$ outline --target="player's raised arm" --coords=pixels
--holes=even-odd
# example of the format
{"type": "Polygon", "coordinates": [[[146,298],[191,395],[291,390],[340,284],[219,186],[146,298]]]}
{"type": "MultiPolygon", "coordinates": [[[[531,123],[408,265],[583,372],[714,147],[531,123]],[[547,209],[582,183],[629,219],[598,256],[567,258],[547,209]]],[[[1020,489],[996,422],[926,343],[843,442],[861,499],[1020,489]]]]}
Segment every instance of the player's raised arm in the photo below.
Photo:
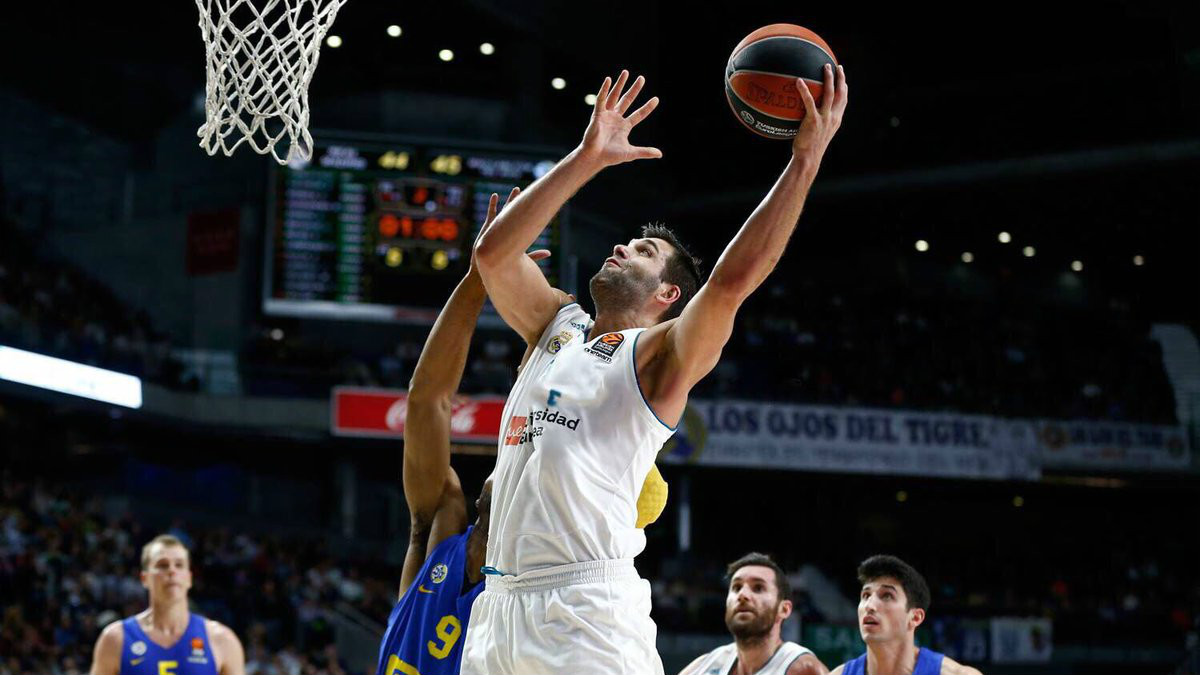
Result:
{"type": "MultiPolygon", "coordinates": [[[[465,529],[467,518],[465,501],[459,483],[450,466],[450,428],[452,401],[460,383],[475,325],[486,298],[486,294],[473,258],[468,272],[460,282],[443,308],[428,336],[410,382],[404,435],[403,482],[405,495],[412,518],[412,533],[402,572],[400,593],[404,592],[420,569],[429,551],[447,537],[465,529]]],[[[493,193],[480,237],[494,223],[499,197],[493,193]]],[[[548,256],[550,252],[542,250],[523,257],[537,260],[548,256]]],[[[514,188],[509,197],[510,202],[520,191],[514,188]]]]}
{"type": "Polygon", "coordinates": [[[805,105],[806,115],[793,142],[791,159],[778,180],[722,253],[708,280],[674,323],[663,326],[663,336],[649,336],[650,341],[663,337],[663,343],[655,351],[660,356],[668,356],[656,373],[653,392],[647,392],[659,413],[674,418],[676,407],[681,413],[688,391],[714,367],[731,333],[736,312],[744,300],[765,280],[780,259],[793,232],[825,151],[840,125],[849,95],[845,75],[840,65],[836,71],[826,68],[822,103],[817,106],[803,80],[796,84],[805,105]]]}
{"type": "Polygon", "coordinates": [[[536,343],[546,325],[567,300],[564,293],[552,288],[536,265],[527,259],[524,253],[569,198],[600,171],[606,167],[638,159],[662,157],[658,148],[631,146],[628,136],[631,130],[655,109],[659,99],[652,98],[637,110],[627,115],[645,82],[640,75],[622,95],[629,73],[623,70],[615,84],[607,77],[598,93],[591,119],[582,143],[545,175],[530,186],[500,214],[495,223],[476,244],[476,256],[482,278],[493,303],[505,321],[529,343],[536,343]]]}

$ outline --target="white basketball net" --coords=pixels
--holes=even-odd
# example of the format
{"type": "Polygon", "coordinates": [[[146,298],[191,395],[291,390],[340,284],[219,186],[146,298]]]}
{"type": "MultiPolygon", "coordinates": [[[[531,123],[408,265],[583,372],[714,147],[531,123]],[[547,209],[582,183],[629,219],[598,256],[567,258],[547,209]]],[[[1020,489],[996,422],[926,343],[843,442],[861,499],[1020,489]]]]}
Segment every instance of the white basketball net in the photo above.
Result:
{"type": "Polygon", "coordinates": [[[339,9],[348,0],[195,0],[201,16],[199,24],[206,47],[207,77],[205,105],[206,122],[197,130],[201,146],[212,156],[220,149],[227,157],[242,143],[247,143],[259,154],[271,154],[281,165],[296,159],[307,161],[311,158],[313,143],[309,130],[308,86],[317,67],[320,46],[339,9]],[[286,136],[288,147],[283,157],[276,147],[286,136]]]}

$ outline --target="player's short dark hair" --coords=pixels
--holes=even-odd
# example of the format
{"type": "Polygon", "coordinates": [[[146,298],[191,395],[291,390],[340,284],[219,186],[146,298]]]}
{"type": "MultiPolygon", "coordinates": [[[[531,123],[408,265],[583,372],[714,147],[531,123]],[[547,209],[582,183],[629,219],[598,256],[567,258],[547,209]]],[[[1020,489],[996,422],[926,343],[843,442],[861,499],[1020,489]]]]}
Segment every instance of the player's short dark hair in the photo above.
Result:
{"type": "Polygon", "coordinates": [[[774,571],[779,601],[792,600],[792,589],[789,580],[781,567],[768,555],[756,552],[750,552],[729,564],[727,568],[726,582],[730,584],[737,571],[746,566],[762,566],[770,568],[774,571]]]}
{"type": "Polygon", "coordinates": [[[919,608],[927,611],[931,601],[931,593],[925,578],[910,565],[895,556],[879,554],[869,557],[859,565],[857,572],[859,582],[865,584],[886,577],[892,578],[898,581],[907,598],[907,609],[919,608]]]}
{"type": "Polygon", "coordinates": [[[672,246],[674,253],[667,258],[661,280],[677,286],[680,290],[680,298],[663,312],[661,319],[665,321],[679,316],[687,304],[697,294],[701,281],[700,259],[690,253],[672,230],[662,224],[652,223],[642,227],[642,238],[660,238],[672,246]]]}

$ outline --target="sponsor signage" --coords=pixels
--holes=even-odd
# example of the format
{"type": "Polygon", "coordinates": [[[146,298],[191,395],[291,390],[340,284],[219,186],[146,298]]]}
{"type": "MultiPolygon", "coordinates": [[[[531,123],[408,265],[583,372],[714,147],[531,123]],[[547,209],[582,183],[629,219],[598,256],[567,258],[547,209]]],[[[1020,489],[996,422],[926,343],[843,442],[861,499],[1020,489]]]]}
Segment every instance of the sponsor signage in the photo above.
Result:
{"type": "MultiPolygon", "coordinates": [[[[992,479],[1039,479],[1043,468],[1158,470],[1188,470],[1192,460],[1186,430],[1177,426],[1140,425],[1095,421],[1071,422],[865,408],[812,406],[733,400],[701,400],[690,403],[674,435],[664,447],[659,459],[667,463],[856,473],[992,479]]],[[[406,415],[406,393],[400,390],[341,387],[334,389],[331,427],[335,435],[401,437],[406,415]]],[[[493,444],[500,437],[504,398],[494,397],[460,397],[453,406],[452,441],[493,444]]],[[[505,445],[521,445],[541,435],[548,423],[574,430],[580,421],[561,410],[528,410],[510,419],[502,437],[505,445]]],[[[611,359],[625,338],[618,332],[601,337],[589,348],[597,358],[611,359]]]]}
{"type": "Polygon", "coordinates": [[[1039,455],[1032,422],[982,416],[842,407],[805,406],[731,400],[694,402],[685,413],[675,437],[665,446],[660,458],[666,462],[838,472],[1002,479],[1037,479],[1040,475],[1039,455]]]}
{"type": "MultiPolygon", "coordinates": [[[[339,387],[333,390],[331,410],[331,430],[334,435],[399,438],[403,436],[407,414],[407,394],[403,390],[339,387]]],[[[452,407],[451,422],[451,441],[465,443],[496,443],[504,402],[503,397],[457,397],[452,407]]]]}
{"type": "Polygon", "coordinates": [[[1042,465],[1047,468],[1117,469],[1138,470],[1186,470],[1192,464],[1187,435],[1183,427],[1161,426],[1099,421],[1070,422],[1051,420],[1038,420],[1036,424],[1038,442],[1042,450],[1042,465]]]}

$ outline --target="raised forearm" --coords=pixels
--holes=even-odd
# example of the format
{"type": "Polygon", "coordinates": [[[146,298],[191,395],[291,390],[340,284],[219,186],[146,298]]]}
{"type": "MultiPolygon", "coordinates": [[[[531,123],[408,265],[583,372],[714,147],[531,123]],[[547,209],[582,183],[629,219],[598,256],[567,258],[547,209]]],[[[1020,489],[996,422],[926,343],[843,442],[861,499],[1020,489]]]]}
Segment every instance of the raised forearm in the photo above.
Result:
{"type": "Polygon", "coordinates": [[[409,400],[428,401],[451,397],[457,390],[463,373],[476,322],[486,299],[486,293],[477,271],[472,270],[460,282],[445,305],[428,336],[413,374],[409,389],[409,400]]]}
{"type": "Polygon", "coordinates": [[[721,290],[743,298],[755,290],[772,271],[780,259],[795,228],[819,166],[819,160],[793,156],[775,184],[728,245],[714,267],[709,283],[721,290]]]}
{"type": "Polygon", "coordinates": [[[523,256],[554,216],[573,195],[604,167],[597,158],[577,148],[561,160],[554,168],[523,191],[513,202],[508,204],[476,244],[476,255],[485,274],[487,267],[504,264],[523,256]]]}

